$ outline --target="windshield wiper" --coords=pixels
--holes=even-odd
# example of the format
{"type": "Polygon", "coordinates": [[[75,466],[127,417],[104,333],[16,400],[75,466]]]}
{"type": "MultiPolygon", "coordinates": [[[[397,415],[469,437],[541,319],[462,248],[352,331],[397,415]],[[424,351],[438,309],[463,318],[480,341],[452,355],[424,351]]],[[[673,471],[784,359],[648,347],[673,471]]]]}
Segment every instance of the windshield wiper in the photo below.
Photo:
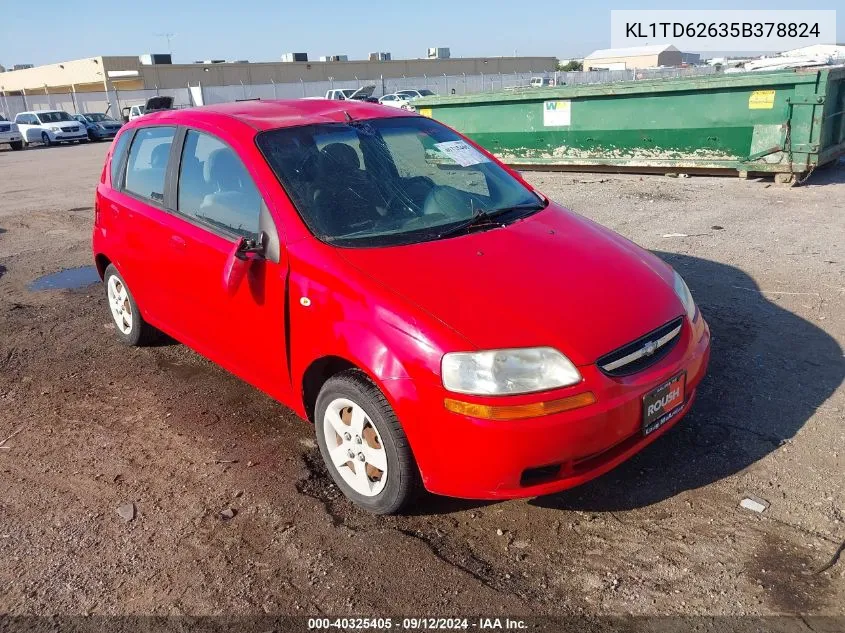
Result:
{"type": "Polygon", "coordinates": [[[471,228],[488,224],[493,225],[499,225],[493,220],[498,216],[515,211],[532,211],[544,208],[544,204],[537,202],[517,205],[490,210],[478,209],[474,212],[471,218],[448,229],[436,235],[438,239],[461,233],[471,228]]]}

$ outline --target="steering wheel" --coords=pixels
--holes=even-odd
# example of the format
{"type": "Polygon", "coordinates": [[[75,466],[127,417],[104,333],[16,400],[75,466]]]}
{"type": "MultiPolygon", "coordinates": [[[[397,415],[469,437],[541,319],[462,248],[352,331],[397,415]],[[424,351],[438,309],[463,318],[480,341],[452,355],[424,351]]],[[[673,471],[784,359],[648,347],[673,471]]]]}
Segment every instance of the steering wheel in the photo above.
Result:
{"type": "Polygon", "coordinates": [[[405,180],[402,187],[393,188],[385,206],[388,215],[396,217],[404,217],[416,218],[424,216],[424,201],[436,186],[431,178],[424,176],[416,176],[405,180]],[[418,191],[422,186],[424,190],[418,191]]]}

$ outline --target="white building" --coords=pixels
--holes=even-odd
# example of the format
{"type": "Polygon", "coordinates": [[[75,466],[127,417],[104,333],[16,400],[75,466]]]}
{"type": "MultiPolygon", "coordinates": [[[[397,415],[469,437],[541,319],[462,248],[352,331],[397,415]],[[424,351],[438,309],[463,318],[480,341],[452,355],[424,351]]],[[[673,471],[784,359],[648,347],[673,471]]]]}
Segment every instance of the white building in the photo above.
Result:
{"type": "Polygon", "coordinates": [[[583,59],[583,70],[618,70],[651,68],[663,66],[680,66],[683,61],[681,51],[672,45],[654,45],[612,49],[598,49],[583,59]]]}

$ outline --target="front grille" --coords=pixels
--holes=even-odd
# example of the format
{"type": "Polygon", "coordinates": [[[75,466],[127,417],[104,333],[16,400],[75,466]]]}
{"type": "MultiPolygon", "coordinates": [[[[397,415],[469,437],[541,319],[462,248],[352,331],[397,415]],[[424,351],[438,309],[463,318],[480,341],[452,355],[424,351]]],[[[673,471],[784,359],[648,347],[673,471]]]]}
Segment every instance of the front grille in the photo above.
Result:
{"type": "Polygon", "coordinates": [[[0,125],[0,132],[8,132],[11,130],[11,126],[9,125],[0,125]]]}
{"type": "Polygon", "coordinates": [[[678,341],[683,322],[683,317],[678,317],[672,321],[624,346],[599,358],[596,363],[603,373],[610,376],[617,377],[630,375],[645,369],[656,363],[667,355],[678,341]]]}
{"type": "Polygon", "coordinates": [[[76,132],[80,131],[78,126],[74,127],[62,127],[61,130],[66,133],[76,132]]]}

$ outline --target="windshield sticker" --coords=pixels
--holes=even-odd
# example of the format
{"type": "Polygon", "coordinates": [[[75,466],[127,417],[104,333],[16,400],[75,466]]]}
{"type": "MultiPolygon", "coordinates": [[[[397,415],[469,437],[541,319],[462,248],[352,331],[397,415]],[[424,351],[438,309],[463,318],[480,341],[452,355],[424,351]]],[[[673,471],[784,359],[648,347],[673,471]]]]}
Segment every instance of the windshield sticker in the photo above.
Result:
{"type": "Polygon", "coordinates": [[[545,101],[543,105],[543,124],[547,127],[554,126],[558,127],[563,126],[569,126],[571,122],[571,100],[556,100],[554,101],[545,101]]]}
{"type": "Polygon", "coordinates": [[[483,163],[490,162],[486,156],[464,141],[449,141],[434,144],[434,146],[441,152],[445,154],[459,165],[464,167],[483,163]]]}

